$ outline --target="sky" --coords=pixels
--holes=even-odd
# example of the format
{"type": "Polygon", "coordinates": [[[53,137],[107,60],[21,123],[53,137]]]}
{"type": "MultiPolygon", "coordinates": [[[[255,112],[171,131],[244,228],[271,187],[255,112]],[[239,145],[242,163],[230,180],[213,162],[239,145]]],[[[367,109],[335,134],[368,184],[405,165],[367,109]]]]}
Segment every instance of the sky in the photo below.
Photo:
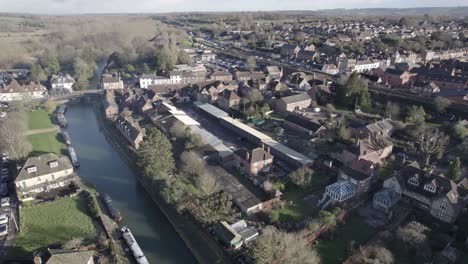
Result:
{"type": "Polygon", "coordinates": [[[357,0],[0,0],[0,12],[30,13],[51,14],[72,14],[95,13],[149,13],[172,12],[207,11],[255,11],[262,10],[266,11],[275,10],[313,10],[343,8],[394,8],[417,7],[442,6],[468,6],[468,0],[357,0]]]}

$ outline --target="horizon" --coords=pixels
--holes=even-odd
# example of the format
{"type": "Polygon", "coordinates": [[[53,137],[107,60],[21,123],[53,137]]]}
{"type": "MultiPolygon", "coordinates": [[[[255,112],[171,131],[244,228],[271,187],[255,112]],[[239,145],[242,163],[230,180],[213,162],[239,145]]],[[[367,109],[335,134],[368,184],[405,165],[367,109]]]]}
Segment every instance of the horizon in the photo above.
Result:
{"type": "Polygon", "coordinates": [[[447,0],[441,5],[439,1],[431,0],[426,1],[420,0],[411,1],[397,0],[391,2],[384,0],[331,0],[325,3],[320,3],[320,6],[315,5],[313,1],[301,0],[287,2],[280,0],[263,0],[257,1],[253,4],[247,0],[232,1],[226,0],[220,0],[214,3],[209,0],[191,1],[193,0],[174,0],[170,2],[163,0],[136,0],[132,1],[124,0],[117,0],[110,4],[103,2],[97,2],[90,0],[18,0],[14,2],[4,0],[0,0],[0,4],[4,7],[1,13],[8,14],[49,15],[84,15],[127,14],[155,14],[178,13],[218,13],[222,12],[226,13],[249,12],[292,12],[296,11],[313,12],[340,10],[346,10],[350,11],[354,10],[373,9],[395,9],[399,10],[419,8],[445,8],[468,7],[468,0],[447,0]]]}

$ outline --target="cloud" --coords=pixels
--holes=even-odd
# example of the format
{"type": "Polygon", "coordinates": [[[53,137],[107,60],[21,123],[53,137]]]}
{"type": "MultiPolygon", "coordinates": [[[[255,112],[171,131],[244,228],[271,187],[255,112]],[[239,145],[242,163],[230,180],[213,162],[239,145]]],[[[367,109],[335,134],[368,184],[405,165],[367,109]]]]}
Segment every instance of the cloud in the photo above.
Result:
{"type": "Polygon", "coordinates": [[[391,7],[396,7],[400,8],[407,7],[430,6],[455,6],[468,5],[468,0],[446,0],[444,1],[434,0],[330,0],[326,1],[320,0],[0,0],[1,12],[18,12],[52,14],[103,13],[144,13],[202,11],[245,11],[268,10],[310,10],[340,8],[391,7]]]}

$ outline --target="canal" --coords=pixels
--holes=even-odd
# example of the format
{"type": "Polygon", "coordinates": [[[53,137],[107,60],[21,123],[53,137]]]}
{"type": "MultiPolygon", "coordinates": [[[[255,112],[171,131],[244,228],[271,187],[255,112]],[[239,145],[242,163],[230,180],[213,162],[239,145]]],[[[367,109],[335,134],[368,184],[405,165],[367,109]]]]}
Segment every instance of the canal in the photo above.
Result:
{"type": "Polygon", "coordinates": [[[188,248],[156,205],[139,184],[134,174],[100,132],[92,105],[83,104],[69,105],[66,117],[69,125],[68,130],[72,141],[72,145],[75,149],[81,165],[77,173],[85,180],[95,185],[99,192],[108,193],[113,200],[114,204],[121,212],[123,216],[122,224],[128,226],[132,231],[136,239],[149,261],[154,264],[179,263],[196,263],[195,259],[188,248]]]}

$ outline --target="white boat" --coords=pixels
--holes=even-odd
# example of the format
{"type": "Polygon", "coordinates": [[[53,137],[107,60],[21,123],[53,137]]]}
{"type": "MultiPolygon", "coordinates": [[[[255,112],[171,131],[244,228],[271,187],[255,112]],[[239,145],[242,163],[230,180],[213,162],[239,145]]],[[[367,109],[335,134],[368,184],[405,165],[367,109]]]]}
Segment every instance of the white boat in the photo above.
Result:
{"type": "Polygon", "coordinates": [[[129,248],[137,263],[140,264],[149,264],[149,262],[144,255],[144,254],[134,237],[130,230],[130,229],[125,226],[121,228],[122,233],[122,236],[129,248]]]}

